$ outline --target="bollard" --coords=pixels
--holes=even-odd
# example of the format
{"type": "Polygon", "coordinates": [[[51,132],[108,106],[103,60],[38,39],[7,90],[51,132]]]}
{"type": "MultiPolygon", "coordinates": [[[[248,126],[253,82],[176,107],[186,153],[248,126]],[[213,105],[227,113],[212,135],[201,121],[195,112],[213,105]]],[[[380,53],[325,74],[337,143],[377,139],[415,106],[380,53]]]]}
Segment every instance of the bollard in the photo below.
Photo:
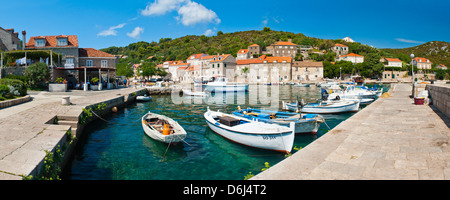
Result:
{"type": "Polygon", "coordinates": [[[70,105],[71,104],[70,101],[70,96],[63,96],[62,99],[62,105],[70,105]]]}

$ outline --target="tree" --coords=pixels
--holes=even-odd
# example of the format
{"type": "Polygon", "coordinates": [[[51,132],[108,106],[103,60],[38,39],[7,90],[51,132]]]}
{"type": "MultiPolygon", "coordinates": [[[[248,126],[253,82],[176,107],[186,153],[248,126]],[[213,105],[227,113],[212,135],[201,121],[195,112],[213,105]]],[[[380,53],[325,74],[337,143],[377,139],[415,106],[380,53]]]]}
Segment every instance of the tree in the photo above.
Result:
{"type": "Polygon", "coordinates": [[[117,72],[116,70],[116,75],[118,76],[133,77],[134,75],[133,69],[126,63],[118,63],[116,66],[117,72]]]}
{"type": "Polygon", "coordinates": [[[245,67],[243,68],[242,69],[242,73],[245,74],[245,77],[247,83],[247,77],[249,72],[249,68],[245,67]]]}
{"type": "Polygon", "coordinates": [[[264,32],[270,32],[272,30],[270,28],[265,26],[263,29],[264,32]]]}
{"type": "Polygon", "coordinates": [[[35,63],[37,64],[33,64],[25,70],[25,77],[26,75],[29,79],[30,83],[29,83],[31,88],[37,88],[42,89],[44,85],[44,84],[48,82],[50,78],[50,71],[48,67],[45,63],[35,63]]]}

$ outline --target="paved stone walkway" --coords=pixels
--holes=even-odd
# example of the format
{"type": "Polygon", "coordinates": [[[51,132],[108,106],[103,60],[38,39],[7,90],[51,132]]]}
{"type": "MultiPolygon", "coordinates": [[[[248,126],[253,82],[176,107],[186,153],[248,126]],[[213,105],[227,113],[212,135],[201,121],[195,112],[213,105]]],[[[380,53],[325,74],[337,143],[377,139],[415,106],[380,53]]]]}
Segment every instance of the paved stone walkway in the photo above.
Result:
{"type": "Polygon", "coordinates": [[[427,179],[450,180],[450,123],[447,117],[440,118],[429,105],[414,105],[413,100],[409,98],[411,91],[411,86],[406,84],[397,84],[392,87],[392,97],[384,99],[381,98],[339,125],[323,136],[283,161],[252,178],[254,180],[262,180],[275,179],[280,180],[292,179],[296,180],[307,179],[365,179],[422,180],[427,179]]]}
{"type": "Polygon", "coordinates": [[[44,124],[49,120],[56,115],[61,115],[78,116],[82,111],[83,107],[118,97],[121,95],[127,95],[135,91],[143,89],[144,88],[122,88],[120,89],[97,91],[73,91],[60,93],[38,92],[33,91],[29,92],[33,100],[29,102],[6,108],[0,110],[0,180],[9,179],[21,179],[20,175],[28,175],[42,159],[45,154],[44,150],[48,150],[54,147],[61,138],[57,129],[66,128],[68,127],[44,124]],[[62,96],[70,96],[70,100],[74,105],[66,106],[61,105],[62,96]]]}

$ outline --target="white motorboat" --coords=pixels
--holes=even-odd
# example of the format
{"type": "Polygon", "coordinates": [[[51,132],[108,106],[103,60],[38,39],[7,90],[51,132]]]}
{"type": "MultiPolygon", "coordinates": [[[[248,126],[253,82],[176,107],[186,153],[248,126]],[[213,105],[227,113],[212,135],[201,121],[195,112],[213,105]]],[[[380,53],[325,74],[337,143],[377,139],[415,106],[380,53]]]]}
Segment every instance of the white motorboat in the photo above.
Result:
{"type": "Polygon", "coordinates": [[[141,96],[137,96],[136,99],[138,101],[151,101],[152,99],[152,97],[147,95],[146,93],[145,95],[141,96]]]}
{"type": "Polygon", "coordinates": [[[248,84],[244,84],[230,83],[226,80],[228,79],[224,77],[217,77],[213,82],[209,82],[203,85],[205,87],[205,91],[212,92],[212,93],[217,92],[243,92],[248,91],[248,84]]]}
{"type": "Polygon", "coordinates": [[[293,85],[295,87],[310,87],[310,86],[309,82],[308,84],[298,83],[293,85]]]}
{"type": "Polygon", "coordinates": [[[291,122],[295,122],[295,133],[309,133],[316,134],[320,126],[320,124],[324,122],[323,116],[316,114],[302,114],[290,112],[275,111],[267,110],[256,109],[252,108],[242,109],[238,108],[238,110],[233,112],[232,114],[240,117],[244,117],[251,120],[257,120],[261,122],[276,124],[283,126],[289,127],[291,122]]]}
{"type": "Polygon", "coordinates": [[[209,95],[208,94],[204,92],[196,91],[192,91],[188,89],[182,89],[182,91],[184,95],[193,96],[205,97],[209,95]]]}
{"type": "Polygon", "coordinates": [[[287,110],[294,111],[296,111],[300,109],[301,112],[309,113],[326,114],[336,113],[351,112],[357,112],[359,108],[360,103],[361,102],[357,100],[357,101],[339,100],[341,101],[331,102],[330,102],[309,103],[303,106],[296,106],[299,104],[295,103],[285,103],[283,100],[283,108],[287,110]]]}
{"type": "Polygon", "coordinates": [[[150,137],[155,140],[160,141],[166,143],[176,143],[182,141],[187,135],[186,131],[175,121],[172,119],[163,115],[156,114],[149,112],[142,117],[142,126],[145,133],[150,137]]]}
{"type": "Polygon", "coordinates": [[[208,109],[204,116],[208,125],[213,131],[227,139],[240,144],[257,148],[282,152],[286,153],[290,153],[293,146],[295,134],[295,122],[290,122],[290,128],[283,126],[261,122],[227,114],[217,111],[210,111],[208,106],[208,109]]]}

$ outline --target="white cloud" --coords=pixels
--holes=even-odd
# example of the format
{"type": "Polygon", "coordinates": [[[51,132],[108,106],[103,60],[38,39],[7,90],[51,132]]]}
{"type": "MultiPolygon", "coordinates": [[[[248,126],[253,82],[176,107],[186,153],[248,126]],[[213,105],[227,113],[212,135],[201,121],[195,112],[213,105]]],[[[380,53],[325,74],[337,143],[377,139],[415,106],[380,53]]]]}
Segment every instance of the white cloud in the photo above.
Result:
{"type": "Polygon", "coordinates": [[[262,23],[265,27],[266,25],[267,27],[268,21],[267,17],[266,19],[262,21],[262,23]]]}
{"type": "Polygon", "coordinates": [[[155,2],[148,5],[147,5],[145,9],[141,11],[141,14],[145,16],[154,15],[163,15],[167,13],[168,12],[175,10],[179,8],[181,3],[185,2],[187,0],[155,0],[155,2]]]}
{"type": "Polygon", "coordinates": [[[130,33],[126,33],[127,36],[132,37],[130,38],[138,39],[140,36],[144,31],[145,30],[141,27],[137,27],[130,33]]]}
{"type": "Polygon", "coordinates": [[[189,1],[186,2],[188,3],[182,6],[178,9],[178,13],[180,16],[176,19],[180,20],[183,25],[187,26],[194,25],[200,23],[214,23],[219,24],[221,21],[215,12],[209,9],[208,9],[202,5],[195,2],[189,1]]]}
{"type": "Polygon", "coordinates": [[[211,36],[215,34],[215,32],[213,30],[209,29],[205,31],[206,32],[202,34],[206,36],[211,36]]]}
{"type": "Polygon", "coordinates": [[[178,15],[175,19],[179,21],[186,26],[194,25],[200,23],[212,23],[219,24],[221,21],[215,12],[196,2],[189,0],[155,0],[155,2],[148,4],[145,9],[141,11],[141,14],[145,16],[156,15],[163,15],[169,12],[173,11],[177,11],[178,15]]]}
{"type": "Polygon", "coordinates": [[[106,30],[102,31],[101,32],[96,35],[98,36],[116,36],[117,34],[116,28],[117,29],[123,28],[126,24],[127,23],[123,23],[116,26],[113,26],[106,30]]]}
{"type": "Polygon", "coordinates": [[[397,41],[405,43],[408,43],[421,44],[425,42],[419,41],[411,40],[400,38],[396,38],[397,41]]]}

